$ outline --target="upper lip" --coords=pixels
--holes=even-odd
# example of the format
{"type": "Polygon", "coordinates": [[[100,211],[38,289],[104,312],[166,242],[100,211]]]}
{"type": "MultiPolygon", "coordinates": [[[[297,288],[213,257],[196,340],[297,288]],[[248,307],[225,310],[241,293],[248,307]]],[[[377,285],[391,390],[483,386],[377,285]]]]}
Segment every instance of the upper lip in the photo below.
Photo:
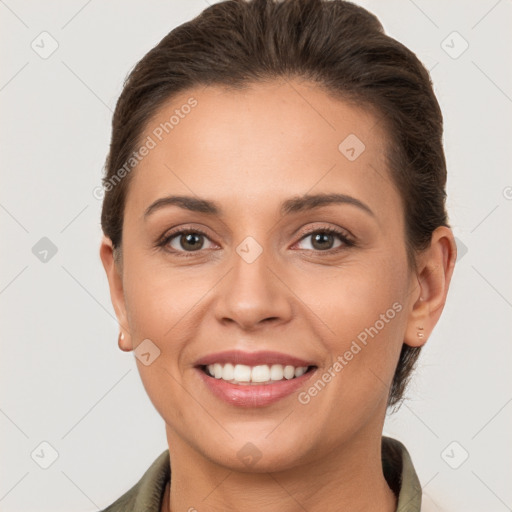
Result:
{"type": "Polygon", "coordinates": [[[241,364],[249,366],[280,364],[285,366],[288,365],[296,367],[305,367],[314,366],[314,363],[294,356],[277,352],[269,351],[248,352],[240,350],[229,350],[210,354],[203,357],[195,362],[195,366],[205,366],[217,363],[222,364],[230,363],[235,364],[241,364]]]}

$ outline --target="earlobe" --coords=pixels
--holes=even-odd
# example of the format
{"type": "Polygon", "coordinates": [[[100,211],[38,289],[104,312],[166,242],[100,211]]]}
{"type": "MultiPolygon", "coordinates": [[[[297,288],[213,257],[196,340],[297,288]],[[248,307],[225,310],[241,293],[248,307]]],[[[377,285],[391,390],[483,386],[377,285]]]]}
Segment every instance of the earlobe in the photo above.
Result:
{"type": "Polygon", "coordinates": [[[103,236],[100,247],[100,257],[107,276],[112,304],[121,329],[118,341],[119,348],[124,351],[131,351],[129,332],[123,289],[123,282],[121,272],[119,267],[115,260],[112,242],[108,237],[103,236]]]}
{"type": "Polygon", "coordinates": [[[428,305],[423,297],[419,297],[416,302],[410,314],[408,323],[404,339],[404,343],[412,347],[420,347],[424,345],[428,339],[434,326],[430,324],[428,305]]]}
{"type": "Polygon", "coordinates": [[[445,226],[440,226],[433,232],[429,248],[425,250],[419,258],[418,271],[416,275],[418,281],[412,293],[416,298],[409,315],[404,341],[408,346],[419,347],[424,345],[431,334],[440,317],[445,304],[449,287],[455,264],[457,249],[451,229],[445,226]]]}
{"type": "Polygon", "coordinates": [[[124,334],[122,330],[119,334],[118,341],[118,345],[120,350],[127,352],[129,352],[133,350],[133,346],[131,345],[130,340],[125,339],[127,338],[124,334]]]}

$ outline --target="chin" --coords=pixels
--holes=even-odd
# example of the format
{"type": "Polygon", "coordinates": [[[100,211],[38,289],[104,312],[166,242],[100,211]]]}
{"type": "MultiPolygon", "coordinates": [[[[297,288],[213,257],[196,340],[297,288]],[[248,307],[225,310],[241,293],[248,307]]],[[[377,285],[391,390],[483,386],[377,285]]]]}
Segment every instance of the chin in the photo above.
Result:
{"type": "Polygon", "coordinates": [[[239,435],[220,446],[218,440],[213,439],[205,446],[205,438],[202,439],[198,451],[213,462],[234,471],[253,473],[263,473],[283,471],[307,462],[307,454],[313,449],[308,447],[300,440],[308,436],[300,435],[294,435],[287,433],[283,435],[263,433],[258,435],[239,435]]]}

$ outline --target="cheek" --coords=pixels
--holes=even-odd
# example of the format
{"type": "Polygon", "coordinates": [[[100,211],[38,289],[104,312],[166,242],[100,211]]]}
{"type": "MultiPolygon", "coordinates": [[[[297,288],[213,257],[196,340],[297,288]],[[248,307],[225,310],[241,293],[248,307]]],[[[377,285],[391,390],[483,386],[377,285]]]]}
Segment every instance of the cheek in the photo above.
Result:
{"type": "Polygon", "coordinates": [[[403,263],[395,258],[381,258],[379,262],[373,262],[369,265],[355,265],[339,270],[320,285],[311,283],[307,289],[308,305],[317,312],[320,319],[327,328],[328,335],[322,338],[326,349],[333,361],[341,361],[343,368],[337,373],[344,375],[343,389],[351,391],[345,397],[350,401],[351,396],[374,392],[387,392],[386,388],[391,381],[403,341],[406,323],[407,272],[403,263]],[[380,380],[377,390],[374,385],[380,380]]]}
{"type": "Polygon", "coordinates": [[[320,429],[324,438],[333,442],[340,436],[340,431],[344,430],[346,434],[372,422],[378,411],[384,410],[402,344],[406,309],[404,303],[405,278],[402,272],[392,266],[380,266],[380,271],[372,270],[378,267],[348,271],[344,275],[339,274],[337,278],[326,280],[322,286],[314,285],[309,287],[308,303],[318,314],[322,323],[329,327],[321,331],[329,333],[321,338],[326,351],[332,360],[320,370],[317,378],[301,397],[304,408],[312,413],[308,421],[318,424],[314,427],[320,429]],[[329,411],[329,421],[322,416],[322,410],[329,411]]]}
{"type": "Polygon", "coordinates": [[[147,338],[163,341],[181,338],[175,334],[183,330],[189,316],[193,315],[194,307],[208,290],[208,275],[204,272],[194,272],[191,267],[183,269],[173,269],[169,266],[156,263],[148,256],[134,254],[127,260],[124,284],[125,302],[131,329],[136,336],[142,339],[147,338]]]}
{"type": "Polygon", "coordinates": [[[141,380],[148,396],[156,409],[169,424],[181,425],[185,414],[192,417],[188,422],[194,419],[191,409],[197,413],[190,405],[190,393],[195,397],[195,389],[188,389],[190,384],[184,385],[180,361],[191,359],[188,355],[192,341],[197,338],[200,324],[197,320],[197,306],[208,290],[205,278],[188,276],[184,273],[149,266],[148,261],[137,262],[134,257],[126,267],[126,278],[124,284],[126,309],[135,351],[136,361],[141,380]],[[156,358],[148,365],[144,364],[144,358],[137,357],[144,345],[150,339],[149,351],[157,354],[156,358]],[[141,349],[136,348],[140,344],[141,349]]]}

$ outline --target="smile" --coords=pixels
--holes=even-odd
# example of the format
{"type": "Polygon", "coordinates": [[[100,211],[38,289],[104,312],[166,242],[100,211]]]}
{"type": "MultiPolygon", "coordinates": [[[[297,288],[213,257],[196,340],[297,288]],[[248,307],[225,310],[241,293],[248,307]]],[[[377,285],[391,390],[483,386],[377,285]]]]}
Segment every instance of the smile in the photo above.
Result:
{"type": "Polygon", "coordinates": [[[291,380],[300,377],[313,367],[303,366],[295,367],[291,365],[271,364],[273,365],[266,364],[254,366],[239,364],[226,363],[226,364],[215,363],[203,367],[203,370],[210,376],[234,384],[248,385],[253,384],[267,384],[284,380],[291,380]]]}
{"type": "Polygon", "coordinates": [[[300,390],[312,377],[318,368],[313,362],[286,354],[271,351],[249,352],[237,350],[231,350],[206,356],[196,361],[194,366],[201,381],[211,395],[230,405],[240,407],[261,407],[268,406],[287,397],[300,390]]]}

